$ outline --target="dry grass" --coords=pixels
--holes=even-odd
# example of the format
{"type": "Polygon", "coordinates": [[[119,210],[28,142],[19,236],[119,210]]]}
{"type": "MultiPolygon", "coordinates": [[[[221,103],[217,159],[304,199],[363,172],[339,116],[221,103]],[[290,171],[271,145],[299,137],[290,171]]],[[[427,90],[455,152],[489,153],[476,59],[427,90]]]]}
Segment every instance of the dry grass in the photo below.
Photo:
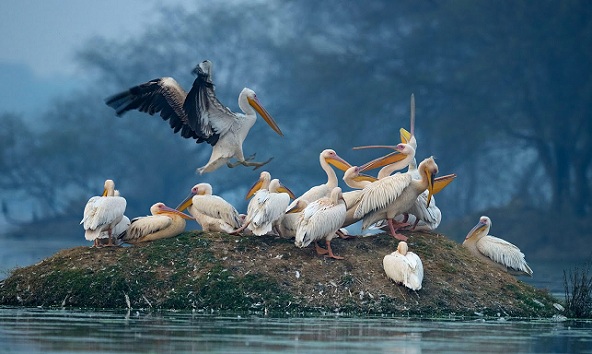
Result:
{"type": "Polygon", "coordinates": [[[511,276],[481,263],[455,242],[439,234],[408,231],[410,249],[422,258],[425,271],[423,288],[416,293],[387,279],[382,268],[382,258],[396,248],[397,240],[385,234],[348,240],[334,240],[332,244],[336,254],[344,256],[346,260],[335,260],[317,256],[313,248],[297,249],[292,241],[270,236],[262,237],[239,237],[218,233],[186,232],[175,238],[157,241],[141,246],[107,249],[81,247],[65,250],[33,266],[18,269],[0,284],[0,304],[9,305],[102,308],[124,308],[128,306],[135,308],[195,309],[210,311],[260,311],[265,313],[299,315],[306,314],[335,313],[431,317],[479,315],[513,317],[551,317],[556,311],[552,304],[557,301],[545,291],[535,289],[511,276]]]}
{"type": "Polygon", "coordinates": [[[573,318],[592,318],[592,261],[588,261],[581,269],[577,267],[568,271],[564,271],[565,307],[567,316],[573,318]]]}

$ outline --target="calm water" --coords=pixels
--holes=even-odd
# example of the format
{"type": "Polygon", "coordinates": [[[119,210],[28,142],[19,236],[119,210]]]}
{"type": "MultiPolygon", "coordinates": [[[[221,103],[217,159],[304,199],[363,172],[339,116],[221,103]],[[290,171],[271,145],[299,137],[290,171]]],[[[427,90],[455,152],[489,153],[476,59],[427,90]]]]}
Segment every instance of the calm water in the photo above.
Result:
{"type": "Polygon", "coordinates": [[[271,318],[209,315],[190,313],[169,312],[147,313],[133,311],[129,313],[3,308],[0,312],[0,353],[22,352],[33,353],[171,353],[194,352],[246,353],[279,352],[328,353],[339,351],[349,353],[375,352],[386,353],[556,353],[592,353],[592,322],[555,321],[457,320],[421,320],[389,318],[271,318]]]}

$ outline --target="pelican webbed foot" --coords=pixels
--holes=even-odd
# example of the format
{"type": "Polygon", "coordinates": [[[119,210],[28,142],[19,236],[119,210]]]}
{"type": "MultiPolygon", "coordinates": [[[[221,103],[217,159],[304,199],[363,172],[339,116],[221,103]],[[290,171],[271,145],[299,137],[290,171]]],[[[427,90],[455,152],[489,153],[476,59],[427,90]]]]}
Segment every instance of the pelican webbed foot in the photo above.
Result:
{"type": "Polygon", "coordinates": [[[333,254],[332,249],[330,243],[330,241],[326,241],[327,250],[319,246],[317,242],[315,242],[315,248],[318,255],[326,255],[331,258],[335,259],[340,260],[344,259],[344,257],[338,256],[333,254]]]}
{"type": "Polygon", "coordinates": [[[235,163],[227,162],[227,166],[230,168],[233,168],[239,165],[242,165],[248,167],[254,167],[253,170],[255,170],[265,165],[270,162],[273,158],[274,157],[272,157],[267,160],[263,162],[250,161],[254,158],[254,154],[243,160],[237,160],[235,163]]]}
{"type": "Polygon", "coordinates": [[[397,233],[397,230],[402,227],[409,226],[409,224],[407,223],[401,223],[397,222],[392,219],[388,219],[388,223],[390,234],[397,239],[403,241],[407,241],[408,238],[404,235],[397,233]]]}

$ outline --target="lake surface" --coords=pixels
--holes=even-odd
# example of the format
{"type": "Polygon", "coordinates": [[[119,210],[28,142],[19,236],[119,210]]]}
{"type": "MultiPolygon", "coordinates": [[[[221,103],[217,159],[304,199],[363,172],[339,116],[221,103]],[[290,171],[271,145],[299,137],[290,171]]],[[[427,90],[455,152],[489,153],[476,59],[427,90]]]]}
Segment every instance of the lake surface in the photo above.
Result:
{"type": "Polygon", "coordinates": [[[133,310],[129,312],[95,312],[62,310],[0,308],[0,352],[5,353],[180,353],[207,352],[230,353],[277,353],[281,352],[326,353],[338,352],[353,353],[536,353],[592,353],[592,321],[514,320],[497,319],[445,320],[425,320],[402,318],[357,318],[335,317],[299,318],[272,318],[252,316],[212,315],[188,312],[142,312],[133,310]]]}

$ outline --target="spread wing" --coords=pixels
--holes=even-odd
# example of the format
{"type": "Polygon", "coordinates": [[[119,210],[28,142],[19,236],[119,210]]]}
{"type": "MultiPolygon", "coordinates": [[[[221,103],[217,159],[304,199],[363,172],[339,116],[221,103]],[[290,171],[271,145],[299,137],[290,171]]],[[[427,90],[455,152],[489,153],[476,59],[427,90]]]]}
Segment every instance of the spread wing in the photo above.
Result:
{"type": "Polygon", "coordinates": [[[133,87],[127,90],[109,97],[105,101],[107,105],[115,109],[117,116],[121,116],[125,113],[131,110],[136,110],[153,115],[158,112],[163,120],[168,120],[171,127],[175,133],[181,131],[181,136],[185,138],[193,138],[199,141],[202,137],[199,131],[193,130],[189,124],[189,120],[187,115],[183,108],[183,104],[187,95],[181,86],[173,78],[167,77],[155,79],[133,87]]]}
{"type": "Polygon", "coordinates": [[[231,111],[218,100],[215,94],[214,87],[211,78],[210,63],[206,61],[199,64],[194,72],[198,74],[192,86],[183,105],[183,109],[187,114],[189,120],[188,125],[195,131],[200,131],[205,140],[212,145],[215,145],[219,137],[227,133],[236,120],[236,114],[231,111]]]}

